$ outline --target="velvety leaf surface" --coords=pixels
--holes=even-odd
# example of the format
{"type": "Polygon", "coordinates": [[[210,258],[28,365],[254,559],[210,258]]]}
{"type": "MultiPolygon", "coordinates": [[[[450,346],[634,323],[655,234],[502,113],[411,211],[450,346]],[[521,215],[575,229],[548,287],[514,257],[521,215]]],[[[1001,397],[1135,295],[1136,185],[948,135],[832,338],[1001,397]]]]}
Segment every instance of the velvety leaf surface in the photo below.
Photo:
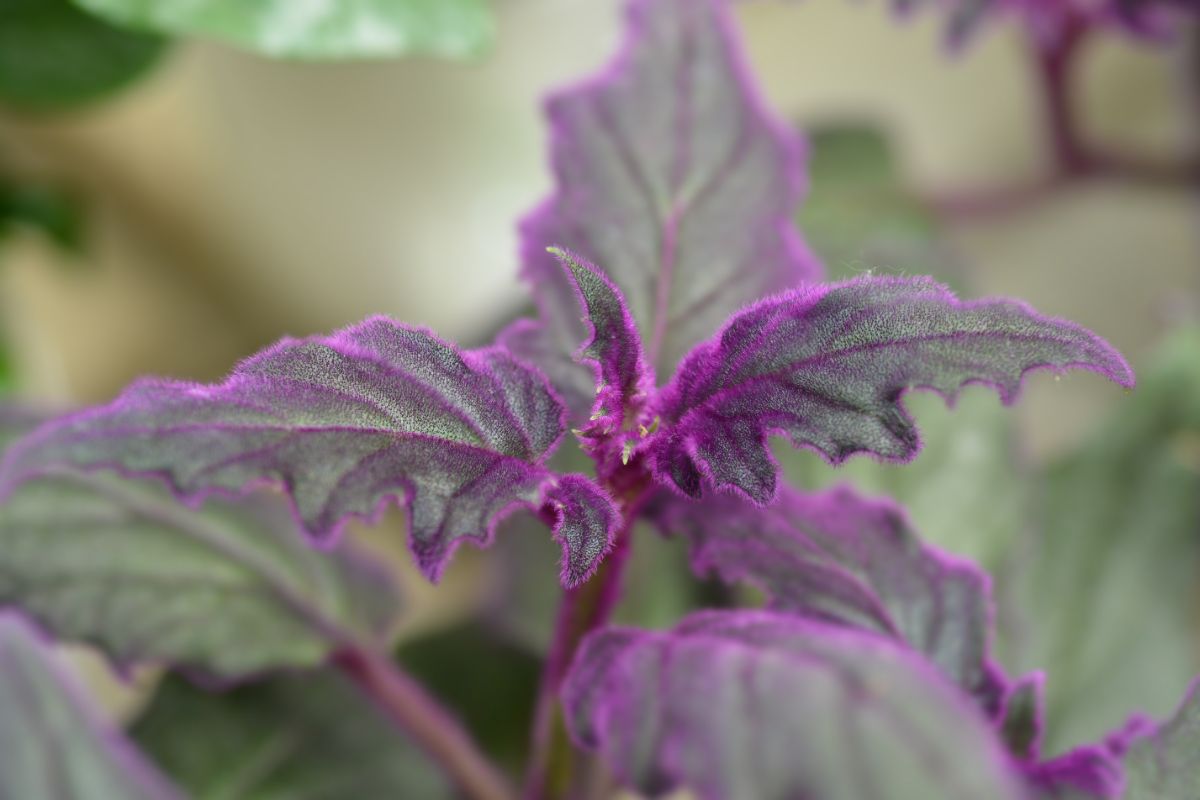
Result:
{"type": "Polygon", "coordinates": [[[991,606],[987,578],[978,569],[921,544],[901,510],[888,501],[866,500],[845,486],[817,494],[805,494],[785,488],[771,506],[761,509],[727,494],[716,494],[698,502],[667,496],[655,516],[663,531],[685,537],[690,544],[694,569],[701,575],[712,573],[727,581],[745,581],[766,592],[769,608],[883,634],[924,653],[954,682],[978,698],[988,712],[997,711],[1005,686],[988,653],[991,622],[991,606]]]}
{"type": "MultiPolygon", "coordinates": [[[[623,49],[603,74],[553,95],[547,105],[557,192],[521,224],[523,275],[530,283],[542,314],[545,341],[529,352],[573,348],[587,336],[577,316],[573,287],[545,247],[560,244],[599,266],[622,291],[644,339],[648,365],[660,376],[669,375],[685,351],[716,329],[730,312],[761,296],[814,277],[818,271],[790,222],[803,190],[803,149],[796,135],[766,109],[749,76],[722,0],[631,0],[623,49]]],[[[557,384],[579,382],[560,378],[550,364],[546,368],[557,384]]]]}
{"type": "Polygon", "coordinates": [[[1125,386],[1132,386],[1134,376],[1120,356],[1106,342],[1072,323],[1042,317],[1021,302],[1001,300],[959,301],[944,287],[928,279],[862,278],[843,283],[813,286],[764,300],[734,316],[715,338],[699,346],[684,360],[675,378],[663,391],[658,409],[664,427],[647,445],[655,475],[691,496],[701,496],[703,477],[717,487],[736,488],[761,504],[774,496],[777,468],[765,444],[768,433],[784,433],[795,445],[812,447],[834,464],[862,451],[890,460],[910,460],[920,448],[914,423],[900,402],[905,390],[931,389],[950,399],[969,381],[992,385],[1005,403],[1014,401],[1025,373],[1033,369],[1080,367],[1098,372],[1125,386]]]}
{"type": "Polygon", "coordinates": [[[493,23],[485,0],[273,0],[74,0],[78,5],[115,23],[166,34],[212,38],[267,55],[310,59],[377,58],[419,53],[453,57],[475,55],[491,41],[493,23]]]}
{"type": "Polygon", "coordinates": [[[587,638],[563,690],[568,724],[580,745],[600,750],[623,784],[655,796],[683,784],[705,800],[736,798],[778,799],[808,797],[836,800],[1024,798],[1024,794],[983,717],[922,658],[875,635],[771,612],[707,612],[694,615],[668,633],[609,628],[587,638]]]}
{"type": "Polygon", "coordinates": [[[1019,557],[1007,579],[998,584],[1008,635],[1000,640],[1002,660],[1017,670],[1041,669],[1047,673],[1047,751],[1057,752],[1081,742],[1095,741],[1122,724],[1129,713],[1139,709],[1160,718],[1169,714],[1200,665],[1196,644],[1195,590],[1200,564],[1200,328],[1180,331],[1164,346],[1132,395],[1120,401],[1113,416],[1097,427],[1093,439],[1037,476],[1037,514],[1034,527],[1014,551],[1019,557]]]}
{"type": "Polygon", "coordinates": [[[1124,757],[1126,789],[1122,800],[1190,800],[1200,796],[1200,692],[1194,682],[1182,705],[1171,719],[1159,728],[1147,731],[1146,735],[1133,741],[1124,757]]]}
{"type": "Polygon", "coordinates": [[[417,800],[447,800],[457,797],[425,755],[352,686],[334,671],[282,675],[217,694],[205,693],[177,676],[165,678],[151,704],[129,731],[134,739],[196,800],[334,800],[402,798],[417,800]]]}
{"type": "Polygon", "coordinates": [[[66,0],[5,0],[0,5],[0,103],[24,110],[50,110],[70,107],[106,96],[130,82],[154,64],[163,49],[163,41],[157,36],[121,30],[74,7],[66,0]]]}
{"type": "Polygon", "coordinates": [[[159,773],[90,703],[73,681],[61,669],[53,653],[34,630],[11,611],[0,613],[0,797],[10,800],[34,800],[42,798],[60,800],[182,800],[182,796],[159,773]]]}
{"type": "Polygon", "coordinates": [[[198,498],[216,490],[235,491],[266,481],[284,486],[306,531],[325,540],[349,517],[373,518],[387,500],[402,496],[409,513],[411,547],[422,571],[435,580],[455,547],[466,537],[486,544],[498,519],[516,507],[550,508],[557,517],[556,533],[565,546],[563,580],[570,586],[587,576],[608,546],[616,512],[607,496],[582,476],[559,478],[543,465],[562,432],[562,409],[541,376],[498,348],[462,352],[426,332],[377,317],[328,336],[281,342],[240,364],[224,383],[208,386],[157,380],[137,381],[111,404],[53,421],[13,448],[0,471],[0,492],[10,491],[18,481],[60,466],[116,468],[128,474],[162,476],[184,498],[198,498]]]}

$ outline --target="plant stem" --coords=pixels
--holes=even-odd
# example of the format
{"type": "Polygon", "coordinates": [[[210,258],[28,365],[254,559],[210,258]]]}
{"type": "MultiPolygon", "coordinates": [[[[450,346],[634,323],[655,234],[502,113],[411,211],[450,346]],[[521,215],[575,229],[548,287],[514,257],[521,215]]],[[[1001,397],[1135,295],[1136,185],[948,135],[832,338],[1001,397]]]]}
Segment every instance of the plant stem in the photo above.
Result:
{"type": "Polygon", "coordinates": [[[526,800],[550,800],[567,796],[575,776],[575,754],[567,732],[559,698],[559,693],[580,643],[585,636],[608,621],[619,598],[621,579],[630,548],[631,530],[641,503],[636,500],[624,506],[625,522],[617,536],[612,549],[595,573],[587,582],[565,592],[561,603],[550,649],[544,668],[533,727],[532,755],[525,790],[526,800]]]}
{"type": "Polygon", "coordinates": [[[478,748],[469,735],[446,710],[413,679],[385,657],[362,647],[350,645],[335,653],[331,661],[372,700],[384,710],[444,771],[465,795],[473,800],[513,800],[516,796],[505,777],[478,748]]]}
{"type": "Polygon", "coordinates": [[[1033,41],[1032,48],[1037,69],[1037,76],[1044,108],[1047,136],[1053,160],[1053,172],[1060,177],[1078,176],[1088,173],[1094,165],[1091,155],[1081,137],[1072,102],[1071,84],[1075,65],[1088,31],[1088,22],[1080,17],[1072,17],[1065,23],[1060,36],[1051,43],[1033,41]]]}

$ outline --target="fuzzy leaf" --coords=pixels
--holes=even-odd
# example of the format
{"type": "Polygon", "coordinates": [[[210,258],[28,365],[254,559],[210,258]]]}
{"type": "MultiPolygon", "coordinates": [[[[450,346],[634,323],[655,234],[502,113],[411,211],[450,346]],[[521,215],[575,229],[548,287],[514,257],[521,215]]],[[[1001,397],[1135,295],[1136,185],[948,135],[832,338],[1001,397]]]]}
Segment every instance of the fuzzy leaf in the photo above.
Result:
{"type": "Polygon", "coordinates": [[[1181,706],[1168,722],[1132,742],[1125,756],[1126,788],[1123,800],[1193,800],[1200,795],[1200,684],[1193,682],[1181,706]]]}
{"type": "Polygon", "coordinates": [[[923,659],[875,635],[770,612],[705,612],[694,615],[667,633],[608,628],[586,639],[563,692],[569,728],[582,746],[600,750],[623,784],[656,797],[680,785],[690,787],[703,800],[813,798],[828,800],[881,800],[888,798],[979,800],[1024,798],[1024,794],[997,741],[980,714],[923,659]]]}
{"type": "Polygon", "coordinates": [[[1085,445],[1036,474],[1037,517],[1014,549],[1014,564],[1000,587],[1000,600],[1009,635],[1000,640],[1002,661],[1022,670],[1044,669],[1048,677],[1046,748],[1055,753],[1082,741],[1095,741],[1120,725],[1132,709],[1166,717],[1200,667],[1193,598],[1200,567],[1200,344],[1200,328],[1181,329],[1162,347],[1130,398],[1125,399],[1085,445]]]}
{"type": "Polygon", "coordinates": [[[993,386],[1006,404],[1015,400],[1024,374],[1031,369],[1080,367],[1096,371],[1127,387],[1134,377],[1123,359],[1106,342],[1070,322],[1041,317],[1023,303],[1003,300],[959,301],[944,287],[928,279],[864,278],[842,283],[815,286],[766,299],[734,316],[719,334],[690,353],[660,397],[659,413],[664,427],[647,445],[656,476],[694,497],[702,495],[702,477],[719,488],[736,488],[760,504],[774,496],[777,468],[765,444],[768,433],[783,433],[796,445],[814,448],[834,464],[863,451],[890,460],[910,460],[920,448],[916,428],[900,401],[905,390],[930,388],[951,400],[963,385],[973,381],[993,386]]]}
{"type": "Polygon", "coordinates": [[[128,84],[147,70],[157,61],[163,50],[163,42],[159,37],[119,29],[72,6],[68,0],[5,0],[0,5],[0,103],[24,110],[44,111],[69,108],[105,97],[128,84]]]}
{"type": "Polygon", "coordinates": [[[339,674],[329,669],[301,674],[284,674],[216,694],[204,692],[177,676],[168,676],[129,733],[174,780],[199,800],[331,800],[402,798],[417,800],[449,800],[457,796],[423,752],[409,742],[381,712],[339,674]]]}
{"type": "Polygon", "coordinates": [[[582,362],[592,364],[595,371],[597,391],[593,407],[593,421],[618,427],[623,423],[625,414],[653,383],[653,375],[648,375],[638,331],[619,289],[597,267],[571,252],[552,248],[549,252],[560,260],[576,290],[586,316],[584,320],[590,334],[575,357],[582,362]]]}
{"type": "Polygon", "coordinates": [[[328,539],[350,516],[372,518],[387,500],[402,496],[409,512],[411,546],[421,570],[434,580],[461,539],[487,543],[498,520],[515,507],[548,508],[557,518],[556,533],[565,545],[563,580],[570,586],[586,578],[608,546],[617,514],[609,498],[584,478],[560,479],[543,464],[562,433],[562,409],[540,375],[497,348],[463,352],[425,332],[376,317],[327,337],[285,340],[240,364],[224,383],[209,386],[154,380],[136,382],[112,403],[49,423],[13,448],[0,469],[0,492],[11,491],[18,482],[56,467],[115,468],[127,474],[161,476],[184,498],[198,498],[215,491],[237,491],[264,481],[280,484],[291,497],[303,527],[318,539],[328,539]]]}
{"type": "Polygon", "coordinates": [[[845,487],[809,496],[786,488],[769,508],[758,508],[728,494],[716,494],[698,503],[665,496],[655,522],[666,532],[684,536],[690,544],[694,569],[701,575],[712,573],[729,582],[745,581],[766,592],[770,609],[883,634],[926,655],[954,682],[976,697],[989,714],[996,713],[1005,690],[1003,676],[989,658],[991,603],[987,577],[976,568],[920,543],[900,509],[886,501],[868,501],[845,487]]]}
{"type": "Polygon", "coordinates": [[[52,798],[56,800],[181,800],[181,796],[111,723],[103,719],[57,662],[56,657],[32,629],[14,613],[0,613],[0,797],[13,800],[52,798]]]}
{"type": "Polygon", "coordinates": [[[78,5],[112,22],[131,27],[174,35],[212,38],[270,56],[312,59],[377,58],[419,53],[459,58],[478,54],[492,39],[492,22],[486,0],[263,0],[73,0],[78,5]]]}
{"type": "MultiPolygon", "coordinates": [[[[803,149],[797,136],[766,109],[748,74],[723,0],[633,0],[629,5],[625,44],[609,68],[597,77],[553,95],[547,105],[557,192],[521,223],[524,275],[535,293],[549,343],[566,350],[587,338],[575,312],[574,290],[546,246],[563,245],[602,267],[623,293],[644,339],[648,365],[661,376],[668,375],[689,348],[716,329],[729,313],[759,297],[815,277],[819,271],[792,226],[791,217],[804,189],[803,149]]],[[[557,385],[579,382],[549,370],[557,385]]]]}

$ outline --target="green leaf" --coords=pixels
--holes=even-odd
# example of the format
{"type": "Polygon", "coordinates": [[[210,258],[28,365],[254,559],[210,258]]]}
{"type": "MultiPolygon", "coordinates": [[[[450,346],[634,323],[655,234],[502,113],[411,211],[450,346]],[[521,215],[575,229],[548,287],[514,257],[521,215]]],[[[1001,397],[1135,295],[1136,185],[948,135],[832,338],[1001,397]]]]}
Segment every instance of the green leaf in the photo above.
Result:
{"type": "Polygon", "coordinates": [[[269,56],[311,59],[372,58],[424,54],[458,58],[476,55],[490,43],[494,26],[485,0],[77,0],[77,4],[115,23],[166,34],[212,38],[269,56]]]}
{"type": "Polygon", "coordinates": [[[51,651],[19,616],[9,612],[0,614],[0,797],[10,800],[179,800],[177,792],[110,723],[103,720],[57,663],[51,651]]]}
{"type": "Polygon", "coordinates": [[[522,766],[528,753],[529,738],[522,734],[530,729],[541,675],[541,661],[526,649],[506,640],[484,623],[471,622],[405,643],[397,650],[397,658],[407,672],[439,699],[472,732],[473,737],[488,754],[515,770],[522,766]]]}
{"type": "MultiPolygon", "coordinates": [[[[63,639],[93,642],[119,663],[155,658],[232,679],[273,667],[318,665],[332,649],[348,640],[371,639],[390,622],[398,606],[391,581],[345,546],[332,555],[312,549],[298,532],[282,503],[265,496],[238,502],[210,501],[197,511],[178,504],[159,484],[79,471],[62,470],[24,484],[0,507],[0,603],[20,606],[63,639]]],[[[0,441],[33,421],[18,410],[0,408],[0,441]]]]}
{"type": "Polygon", "coordinates": [[[833,280],[870,271],[907,274],[931,274],[960,290],[956,265],[939,239],[935,216],[910,193],[903,184],[886,135],[881,129],[867,125],[844,124],[819,127],[809,133],[809,192],[797,218],[806,240],[825,264],[833,280]]]}
{"type": "Polygon", "coordinates": [[[1047,675],[1047,746],[1050,753],[1081,741],[1097,740],[1137,708],[1159,716],[1169,712],[1200,665],[1196,644],[1194,598],[1200,563],[1200,329],[1183,330],[1167,343],[1153,367],[1145,371],[1139,386],[1088,445],[1047,469],[1038,482],[1038,523],[1020,549],[1021,556],[1000,599],[1007,597],[1013,632],[1001,642],[1004,662],[1019,669],[1044,669],[1047,675]]]}
{"type": "Polygon", "coordinates": [[[83,220],[80,207],[75,198],[62,190],[47,186],[20,184],[0,178],[0,242],[15,230],[23,226],[38,230],[64,249],[78,251],[81,247],[83,236],[83,220]]]}
{"type": "Polygon", "coordinates": [[[1132,743],[1124,758],[1126,774],[1126,789],[1122,800],[1193,800],[1200,795],[1200,686],[1194,684],[1176,714],[1164,725],[1132,743]]]}
{"type": "Polygon", "coordinates": [[[131,736],[196,800],[333,800],[401,798],[440,800],[454,795],[426,758],[371,704],[338,673],[327,671],[284,675],[210,695],[176,676],[166,678],[148,709],[131,729],[131,736]]]}
{"type": "Polygon", "coordinates": [[[155,63],[163,49],[163,40],[156,36],[119,29],[72,6],[68,0],[0,0],[0,103],[22,109],[39,111],[68,108],[104,97],[131,82],[155,63]]]}

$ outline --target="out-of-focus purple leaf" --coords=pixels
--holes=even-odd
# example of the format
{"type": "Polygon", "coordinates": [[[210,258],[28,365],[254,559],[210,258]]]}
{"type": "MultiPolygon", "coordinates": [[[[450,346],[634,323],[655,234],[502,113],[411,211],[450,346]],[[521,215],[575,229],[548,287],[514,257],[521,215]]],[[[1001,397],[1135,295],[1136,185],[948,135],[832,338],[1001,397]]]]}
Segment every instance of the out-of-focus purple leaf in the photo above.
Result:
{"type": "Polygon", "coordinates": [[[0,614],[0,797],[9,800],[33,800],[41,798],[60,800],[182,800],[182,796],[112,724],[102,718],[33,629],[11,611],[0,614]]]}
{"type": "Polygon", "coordinates": [[[658,400],[663,428],[644,445],[657,478],[696,498],[702,495],[704,479],[719,488],[735,488],[756,502],[766,503],[774,497],[777,469],[765,443],[768,433],[784,434],[794,445],[811,447],[835,464],[858,452],[890,460],[909,460],[920,450],[917,429],[900,401],[908,389],[930,389],[951,400],[965,383],[981,383],[994,387],[1005,404],[1014,401],[1025,373],[1036,368],[1093,370],[1127,387],[1133,385],[1133,374],[1119,354],[1100,338],[1073,323],[1040,316],[1026,304],[1007,300],[958,301],[950,291],[930,279],[871,278],[814,286],[763,300],[734,316],[717,336],[692,350],[658,400]]]}
{"type": "MultiPolygon", "coordinates": [[[[575,358],[593,367],[595,375],[595,395],[589,420],[578,434],[602,463],[607,459],[596,448],[615,448],[623,452],[627,440],[630,448],[646,431],[644,425],[639,433],[637,428],[643,421],[639,415],[653,386],[653,376],[647,370],[638,331],[619,289],[595,266],[571,252],[551,247],[551,254],[559,258],[575,289],[585,314],[584,320],[589,335],[575,358]]],[[[627,459],[627,452],[613,454],[627,459]]]]}
{"type": "Polygon", "coordinates": [[[699,612],[666,633],[608,628],[587,638],[563,691],[568,725],[579,745],[600,751],[622,784],[655,797],[684,785],[705,800],[812,798],[858,800],[906,798],[976,800],[1025,798],[1022,784],[982,715],[924,659],[884,637],[777,612],[699,612]]]}
{"type": "MultiPolygon", "coordinates": [[[[60,468],[21,484],[0,507],[0,604],[19,606],[62,639],[88,641],[119,664],[157,659],[223,679],[239,678],[271,668],[319,665],[330,651],[351,641],[372,642],[384,638],[401,605],[393,580],[347,543],[331,554],[313,549],[300,535],[280,498],[258,495],[233,502],[212,498],[195,510],[180,505],[157,482],[132,480],[74,469],[60,468]]],[[[32,428],[43,415],[12,404],[0,404],[0,448],[15,434],[32,428]]]]}
{"type": "Polygon", "coordinates": [[[552,509],[559,520],[559,538],[572,544],[564,555],[563,580],[571,586],[587,576],[609,544],[611,529],[593,527],[596,520],[616,520],[611,501],[600,490],[582,491],[583,478],[564,484],[544,463],[562,433],[563,409],[541,375],[498,348],[462,352],[425,330],[405,327],[384,318],[374,318],[326,337],[287,339],[241,363],[224,383],[209,386],[147,379],[134,384],[111,404],[53,421],[13,447],[0,470],[0,493],[11,492],[18,482],[58,467],[116,469],[126,474],[162,477],[184,498],[195,499],[215,491],[236,492],[263,481],[281,485],[292,499],[301,524],[311,535],[326,541],[349,517],[374,518],[387,500],[402,497],[409,513],[411,547],[422,571],[433,580],[463,538],[487,543],[499,518],[518,506],[552,509]]]}
{"type": "Polygon", "coordinates": [[[1147,724],[1143,735],[1129,742],[1124,757],[1126,788],[1121,800],[1192,800],[1200,795],[1200,682],[1193,682],[1182,704],[1170,720],[1157,729],[1147,724]]]}
{"type": "Polygon", "coordinates": [[[866,500],[845,486],[810,495],[784,488],[772,505],[762,509],[723,492],[697,502],[666,495],[655,510],[655,521],[665,532],[685,537],[690,544],[694,569],[701,574],[713,573],[727,581],[745,581],[765,591],[771,609],[875,632],[892,638],[928,656],[949,679],[976,697],[989,715],[996,712],[1006,689],[1002,675],[989,658],[991,606],[987,577],[975,567],[921,544],[901,510],[889,502],[866,500]]]}
{"type": "MultiPolygon", "coordinates": [[[[644,339],[649,366],[661,376],[669,375],[684,353],[718,327],[728,314],[754,299],[816,277],[819,270],[791,224],[792,215],[804,189],[803,148],[797,136],[767,110],[748,73],[723,0],[631,0],[624,46],[610,66],[597,76],[555,94],[547,104],[556,192],[521,223],[523,270],[538,303],[547,340],[527,353],[574,347],[587,336],[575,313],[574,289],[545,247],[561,244],[600,266],[623,292],[644,339]]],[[[562,362],[542,362],[557,386],[570,387],[579,380],[555,372],[562,362]]],[[[573,401],[573,410],[587,410],[591,396],[573,401]]]]}

